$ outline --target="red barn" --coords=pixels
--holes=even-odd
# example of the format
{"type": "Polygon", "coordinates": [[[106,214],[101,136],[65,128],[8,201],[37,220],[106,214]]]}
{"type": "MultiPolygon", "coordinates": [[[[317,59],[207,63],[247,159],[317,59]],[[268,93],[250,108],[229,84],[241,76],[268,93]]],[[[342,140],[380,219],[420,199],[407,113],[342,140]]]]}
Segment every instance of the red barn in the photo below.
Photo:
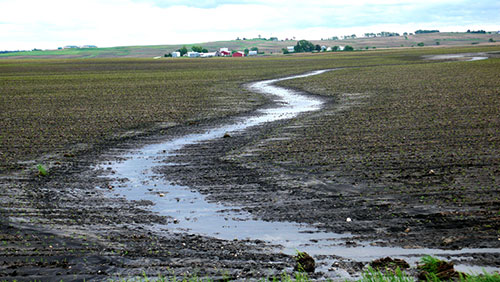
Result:
{"type": "Polygon", "coordinates": [[[244,57],[244,53],[240,51],[234,53],[233,52],[232,57],[244,57]]]}
{"type": "Polygon", "coordinates": [[[222,51],[220,52],[221,56],[231,56],[231,52],[227,51],[222,51]]]}

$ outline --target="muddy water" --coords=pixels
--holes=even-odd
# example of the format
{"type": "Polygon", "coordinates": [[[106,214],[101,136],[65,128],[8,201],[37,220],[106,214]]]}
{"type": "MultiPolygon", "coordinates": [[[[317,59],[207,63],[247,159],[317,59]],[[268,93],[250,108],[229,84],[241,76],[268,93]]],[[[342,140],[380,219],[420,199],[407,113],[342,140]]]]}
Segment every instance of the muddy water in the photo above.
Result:
{"type": "MultiPolygon", "coordinates": [[[[265,123],[295,117],[302,113],[319,110],[323,101],[290,90],[272,85],[278,81],[321,74],[329,70],[321,70],[297,76],[252,83],[249,87],[250,90],[272,96],[278,102],[276,107],[257,111],[254,116],[238,120],[232,124],[227,124],[208,129],[202,133],[188,135],[143,147],[129,152],[121,156],[125,160],[104,164],[100,167],[114,172],[116,190],[113,196],[124,197],[130,200],[147,200],[153,202],[152,211],[171,218],[171,224],[151,227],[157,232],[184,232],[230,240],[261,240],[267,242],[271,251],[293,254],[298,250],[307,252],[318,259],[319,269],[324,272],[326,277],[349,277],[347,273],[331,268],[333,262],[340,259],[348,259],[365,262],[385,256],[400,257],[413,263],[425,253],[446,258],[452,257],[456,258],[467,257],[467,253],[482,253],[491,252],[498,253],[499,249],[465,249],[457,251],[449,251],[434,249],[409,249],[371,246],[368,242],[357,242],[356,247],[347,247],[345,242],[353,239],[350,234],[323,233],[315,227],[286,222],[268,222],[257,219],[239,208],[206,201],[204,196],[194,191],[189,187],[176,185],[165,180],[156,170],[160,166],[165,164],[164,160],[185,146],[223,137],[227,133],[234,137],[240,132],[265,123]]],[[[462,271],[480,271],[480,268],[459,266],[462,271]]]]}
{"type": "Polygon", "coordinates": [[[432,60],[455,60],[472,61],[476,61],[488,59],[488,57],[486,56],[480,56],[476,53],[472,54],[467,53],[465,54],[452,54],[438,55],[434,55],[427,57],[427,59],[432,60]]]}
{"type": "Polygon", "coordinates": [[[120,188],[116,190],[118,196],[123,196],[131,200],[147,200],[153,202],[152,210],[166,216],[173,218],[174,224],[168,226],[168,231],[179,232],[190,232],[229,240],[238,239],[258,239],[282,245],[286,252],[292,253],[304,244],[309,244],[311,240],[320,240],[335,239],[350,235],[330,234],[318,232],[314,227],[304,226],[292,223],[276,222],[266,222],[252,218],[251,214],[242,211],[236,207],[230,207],[217,203],[208,202],[203,195],[193,191],[188,187],[176,185],[164,180],[162,176],[154,170],[159,166],[165,165],[164,160],[186,145],[197,143],[223,137],[226,134],[237,135],[240,131],[269,122],[292,118],[301,113],[320,109],[322,102],[318,99],[312,99],[293,91],[271,85],[278,81],[304,77],[323,73],[329,70],[321,70],[302,75],[253,83],[248,87],[253,91],[273,96],[279,106],[257,111],[256,115],[230,124],[208,129],[204,133],[187,135],[161,143],[149,145],[129,152],[122,156],[125,160],[101,165],[100,168],[111,171],[117,180],[114,185],[120,188]]]}

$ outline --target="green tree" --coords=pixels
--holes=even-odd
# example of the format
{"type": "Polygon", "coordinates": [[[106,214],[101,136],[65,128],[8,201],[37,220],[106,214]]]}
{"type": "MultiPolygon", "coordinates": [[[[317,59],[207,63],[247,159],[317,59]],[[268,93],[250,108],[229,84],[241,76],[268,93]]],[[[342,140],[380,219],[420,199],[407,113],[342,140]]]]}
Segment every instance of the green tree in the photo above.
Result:
{"type": "Polygon", "coordinates": [[[193,46],[191,47],[192,51],[196,52],[200,52],[200,54],[203,50],[203,47],[201,46],[193,46]]]}
{"type": "Polygon", "coordinates": [[[283,55],[284,54],[289,54],[289,52],[287,48],[282,48],[283,55]]]}
{"type": "Polygon", "coordinates": [[[354,48],[351,46],[350,45],[346,45],[344,48],[344,51],[354,51],[354,48]]]}
{"type": "Polygon", "coordinates": [[[249,49],[247,48],[245,49],[244,50],[245,55],[246,57],[249,53],[249,49]]]}
{"type": "Polygon", "coordinates": [[[315,50],[317,51],[321,51],[321,46],[317,44],[316,46],[315,44],[315,50]]]}
{"type": "Polygon", "coordinates": [[[422,47],[425,45],[423,42],[421,42],[417,44],[417,46],[422,47]]]}
{"type": "Polygon", "coordinates": [[[177,50],[178,53],[179,51],[181,56],[182,56],[186,54],[187,54],[188,50],[187,50],[186,46],[183,46],[183,47],[177,50]]]}
{"type": "Polygon", "coordinates": [[[294,51],[298,53],[301,52],[312,52],[315,48],[314,44],[306,40],[301,40],[297,42],[296,46],[294,46],[294,51]]]}
{"type": "Polygon", "coordinates": [[[201,52],[204,53],[208,53],[209,51],[205,48],[203,48],[201,52]]]}
{"type": "MultiPolygon", "coordinates": [[[[415,30],[415,34],[419,34],[432,33],[437,33],[440,31],[438,30],[420,30],[420,29],[416,31],[415,30]]],[[[470,32],[470,30],[467,31],[470,32]]]]}
{"type": "Polygon", "coordinates": [[[251,49],[249,50],[253,51],[257,51],[258,52],[259,51],[258,47],[251,47],[251,49]]]}

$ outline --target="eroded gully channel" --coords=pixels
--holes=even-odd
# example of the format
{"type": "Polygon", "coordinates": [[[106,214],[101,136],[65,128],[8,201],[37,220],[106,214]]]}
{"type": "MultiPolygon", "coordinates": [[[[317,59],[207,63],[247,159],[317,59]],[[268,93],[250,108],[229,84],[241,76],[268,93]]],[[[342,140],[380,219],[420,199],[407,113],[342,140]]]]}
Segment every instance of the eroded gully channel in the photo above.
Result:
{"type": "MultiPolygon", "coordinates": [[[[349,273],[331,266],[338,258],[362,262],[368,262],[374,259],[387,256],[403,258],[413,264],[423,255],[428,254],[444,258],[466,256],[471,253],[499,253],[500,249],[471,249],[451,250],[429,249],[411,249],[392,247],[371,246],[369,242],[357,242],[356,247],[349,247],[344,243],[352,237],[349,233],[340,234],[323,232],[313,226],[287,222],[269,222],[257,219],[240,208],[207,201],[203,195],[186,186],[176,185],[168,181],[157,171],[158,167],[166,165],[165,160],[173,155],[185,146],[224,137],[225,133],[236,136],[240,132],[265,123],[293,118],[300,114],[319,110],[323,104],[321,100],[287,89],[272,85],[279,81],[318,75],[331,70],[320,70],[301,75],[252,83],[248,88],[252,91],[272,96],[277,103],[276,107],[258,110],[253,116],[239,119],[233,123],[211,128],[202,133],[189,134],[160,143],[147,145],[119,156],[121,160],[102,164],[98,168],[113,172],[114,185],[118,188],[112,192],[114,197],[124,197],[129,200],[145,200],[154,203],[150,208],[155,213],[172,218],[172,224],[151,226],[156,232],[180,232],[195,234],[227,240],[262,240],[269,244],[270,251],[294,255],[297,250],[304,251],[316,258],[318,266],[317,271],[323,271],[324,277],[335,278],[350,278],[349,273]]],[[[483,268],[463,265],[455,267],[462,271],[481,272],[483,268]]],[[[488,271],[498,270],[493,268],[484,268],[488,271]]]]}

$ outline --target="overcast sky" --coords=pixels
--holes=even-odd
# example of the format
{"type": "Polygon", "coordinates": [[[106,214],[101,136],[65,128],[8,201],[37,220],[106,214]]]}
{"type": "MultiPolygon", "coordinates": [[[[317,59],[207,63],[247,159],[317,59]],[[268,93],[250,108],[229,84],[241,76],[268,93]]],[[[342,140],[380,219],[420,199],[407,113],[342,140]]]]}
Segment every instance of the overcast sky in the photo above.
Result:
{"type": "Polygon", "coordinates": [[[0,50],[11,50],[40,48],[49,49],[67,45],[81,45],[90,44],[102,47],[136,45],[151,45],[193,43],[240,38],[269,37],[307,39],[311,40],[343,35],[385,31],[396,32],[413,32],[418,29],[438,29],[442,31],[465,31],[469,29],[500,30],[500,1],[466,0],[417,0],[355,0],[329,1],[311,0],[307,1],[285,0],[224,0],[220,1],[212,0],[69,0],[0,0],[0,50]]]}

